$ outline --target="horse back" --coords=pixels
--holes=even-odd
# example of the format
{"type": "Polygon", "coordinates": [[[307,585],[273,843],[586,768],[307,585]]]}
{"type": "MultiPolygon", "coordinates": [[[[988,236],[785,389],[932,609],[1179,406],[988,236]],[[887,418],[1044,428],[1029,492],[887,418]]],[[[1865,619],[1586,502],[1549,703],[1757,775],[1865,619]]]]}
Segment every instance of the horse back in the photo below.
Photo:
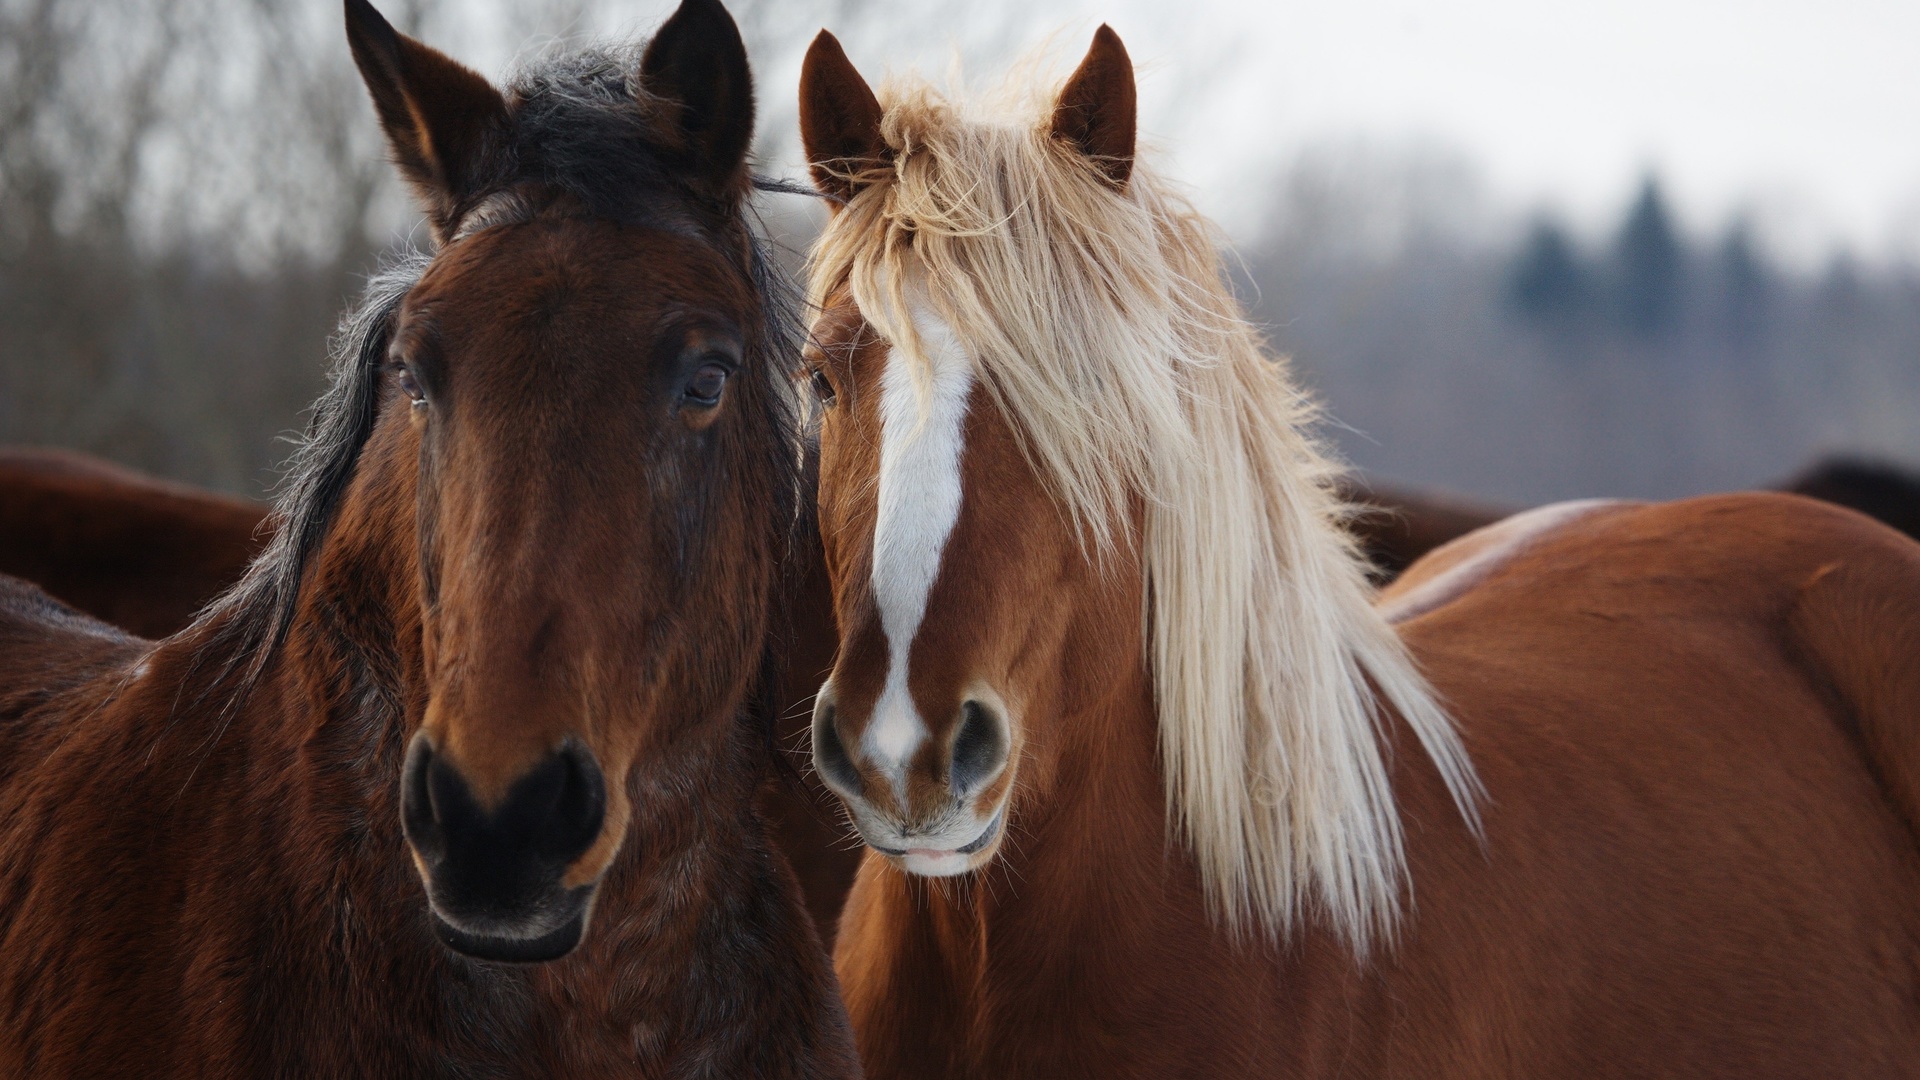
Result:
{"type": "Polygon", "coordinates": [[[0,448],[0,571],[34,582],[70,605],[145,637],[165,637],[186,625],[201,607],[235,582],[264,543],[264,508],[246,501],[171,483],[77,453],[39,448],[0,448]]]}
{"type": "Polygon", "coordinates": [[[1450,825],[1446,793],[1428,771],[1399,754],[1396,776],[1418,913],[1392,969],[1456,988],[1455,1010],[1406,1017],[1407,1046],[1446,1045],[1449,1059],[1478,1061],[1475,1075],[1820,1075],[1909,1075],[1920,1046],[1920,848],[1914,828],[1920,773],[1920,546],[1862,515],[1791,495],[1736,495],[1656,505],[1594,504],[1438,552],[1383,599],[1401,608],[1400,630],[1452,712],[1487,790],[1483,847],[1450,825]]]}
{"type": "Polygon", "coordinates": [[[70,695],[86,693],[101,674],[117,665],[132,665],[150,644],[58,601],[37,586],[0,573],[0,784],[20,766],[18,751],[48,717],[68,711],[53,705],[70,695]]]}

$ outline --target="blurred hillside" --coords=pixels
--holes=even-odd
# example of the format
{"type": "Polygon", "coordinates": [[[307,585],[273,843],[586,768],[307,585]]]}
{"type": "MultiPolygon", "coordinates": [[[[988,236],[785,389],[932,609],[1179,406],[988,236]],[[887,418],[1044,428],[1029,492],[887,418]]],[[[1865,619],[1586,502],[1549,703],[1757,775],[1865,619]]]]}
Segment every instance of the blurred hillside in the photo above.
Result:
{"type": "Polygon", "coordinates": [[[1303,155],[1278,186],[1270,226],[1242,251],[1251,304],[1278,349],[1287,353],[1329,406],[1341,445],[1353,463],[1383,476],[1523,503],[1593,494],[1661,497],[1760,485],[1791,473],[1816,454],[1849,451],[1920,463],[1920,268],[1865,265],[1841,253],[1817,271],[1788,268],[1771,257],[1750,222],[1737,220],[1714,233],[1696,236],[1677,222],[1655,176],[1631,193],[1612,232],[1584,238],[1550,214],[1512,221],[1489,209],[1469,170],[1421,154],[1398,158],[1345,148],[1303,155]]]}
{"type": "MultiPolygon", "coordinates": [[[[1768,482],[1820,451],[1855,450],[1920,461],[1920,272],[1840,257],[1821,269],[1787,268],[1769,252],[1762,231],[1737,223],[1704,230],[1676,220],[1656,180],[1624,199],[1613,230],[1587,233],[1501,204],[1449,159],[1310,147],[1276,170],[1266,227],[1238,237],[1254,311],[1328,402],[1345,450],[1357,464],[1386,476],[1520,502],[1595,493],[1659,496],[1768,482]]],[[[413,227],[341,39],[335,0],[0,0],[0,442],[68,445],[188,481],[259,496],[320,384],[326,333],[379,255],[413,227]]],[[[995,73],[1058,18],[1027,4],[996,0],[959,12],[922,0],[731,0],[760,70],[765,159],[795,175],[791,93],[804,43],[821,24],[836,27],[861,65],[951,39],[977,69],[995,73]]],[[[644,32],[658,14],[622,0],[383,0],[392,21],[492,73],[566,35],[644,32]]],[[[804,200],[777,196],[767,206],[791,246],[801,246],[818,210],[804,200]]],[[[1159,102],[1197,102],[1206,71],[1158,85],[1159,102]]],[[[1176,177],[1191,174],[1178,159],[1159,163],[1176,177]]]]}

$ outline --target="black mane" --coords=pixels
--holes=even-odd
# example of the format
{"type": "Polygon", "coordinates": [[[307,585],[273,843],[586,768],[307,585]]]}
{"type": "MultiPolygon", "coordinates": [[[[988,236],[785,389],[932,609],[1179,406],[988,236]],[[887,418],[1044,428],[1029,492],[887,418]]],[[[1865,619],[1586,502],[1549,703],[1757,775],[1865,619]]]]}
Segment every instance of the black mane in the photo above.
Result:
{"type": "MultiPolygon", "coordinates": [[[[787,378],[796,365],[802,334],[798,288],[776,266],[764,238],[749,227],[745,198],[703,202],[682,179],[672,156],[657,145],[656,102],[637,87],[642,45],[584,50],[538,62],[521,73],[508,86],[514,132],[488,197],[524,191],[570,198],[587,216],[706,234],[751,284],[761,310],[761,333],[746,347],[747,373],[764,384],[765,414],[752,420],[774,434],[764,468],[771,470],[784,504],[773,509],[790,531],[797,494],[798,429],[787,378]]],[[[326,535],[379,416],[390,333],[401,304],[433,260],[431,254],[406,248],[384,262],[353,309],[344,316],[331,343],[330,386],[314,405],[307,429],[287,461],[271,517],[273,540],[239,583],[203,611],[190,631],[205,633],[195,653],[195,667],[213,673],[203,693],[223,695],[228,715],[241,704],[292,627],[305,574],[326,535]]],[[[759,188],[785,190],[780,181],[754,181],[759,188]]]]}

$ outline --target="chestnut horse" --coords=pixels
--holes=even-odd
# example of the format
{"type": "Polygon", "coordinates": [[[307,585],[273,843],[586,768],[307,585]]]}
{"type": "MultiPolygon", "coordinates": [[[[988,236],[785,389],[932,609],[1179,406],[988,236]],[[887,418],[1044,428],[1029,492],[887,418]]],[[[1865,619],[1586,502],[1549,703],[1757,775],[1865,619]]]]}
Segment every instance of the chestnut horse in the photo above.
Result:
{"type": "Polygon", "coordinates": [[[755,700],[793,507],[796,436],[786,387],[798,334],[743,216],[753,109],[746,52],[718,0],[686,0],[643,50],[586,52],[533,66],[505,91],[396,31],[363,0],[346,0],[348,38],[400,168],[423,199],[438,250],[380,276],[341,334],[335,373],[276,513],[274,542],[239,586],[186,631],[154,645],[77,614],[11,578],[0,582],[0,1075],[13,1076],[850,1076],[859,1071],[831,974],[788,870],[751,805],[770,753],[755,700]]]}
{"type": "Polygon", "coordinates": [[[822,403],[819,511],[842,643],[815,717],[815,758],[870,846],[841,922],[836,963],[870,1077],[1427,1076],[1909,1076],[1920,1050],[1920,545],[1853,513],[1791,496],[1744,495],[1665,504],[1573,503],[1522,515],[1429,557],[1374,605],[1299,392],[1260,347],[1222,276],[1209,228],[1136,158],[1133,71],[1118,38],[1104,27],[1065,88],[1012,112],[952,102],[912,82],[875,96],[828,34],[807,55],[801,90],[803,140],[819,186],[842,201],[815,250],[813,293],[821,308],[807,374],[822,403]]]}

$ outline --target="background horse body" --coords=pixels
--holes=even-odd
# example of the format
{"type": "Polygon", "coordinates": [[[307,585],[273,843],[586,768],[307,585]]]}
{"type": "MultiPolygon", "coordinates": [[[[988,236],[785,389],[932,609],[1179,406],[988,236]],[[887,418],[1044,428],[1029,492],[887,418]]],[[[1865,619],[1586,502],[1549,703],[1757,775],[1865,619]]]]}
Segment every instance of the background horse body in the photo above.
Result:
{"type": "Polygon", "coordinates": [[[198,611],[235,583],[265,544],[265,508],[238,499],[167,482],[76,453],[49,449],[0,448],[0,572],[32,581],[66,603],[141,637],[162,638],[185,626],[198,611]]]}
{"type": "Polygon", "coordinates": [[[767,764],[766,732],[749,721],[790,520],[795,442],[783,387],[794,339],[742,217],[752,105],[745,53],[729,15],[712,0],[687,0],[642,53],[587,53],[534,67],[505,94],[348,0],[348,34],[399,163],[426,202],[439,251],[380,278],[344,334],[337,370],[276,516],[274,543],[238,588],[186,631],[154,646],[75,613],[9,578],[0,589],[0,1073],[10,1076],[824,1076],[857,1074],[842,1008],[794,884],[751,805],[767,764]]]}
{"type": "Polygon", "coordinates": [[[1237,311],[1204,227],[1133,161],[1133,81],[1124,49],[1104,27],[1079,71],[1038,112],[978,119],[920,86],[897,88],[884,108],[826,34],[802,73],[802,127],[818,184],[843,199],[817,249],[813,292],[823,306],[807,361],[822,404],[820,514],[843,640],[815,715],[814,755],[870,846],[840,926],[836,960],[869,1076],[892,1077],[1430,1076],[1912,1076],[1920,1042],[1920,546],[1856,514],[1788,495],[1725,496],[1664,505],[1568,503],[1512,518],[1433,555],[1372,606],[1321,454],[1297,429],[1304,410],[1237,311]]]}
{"type": "MultiPolygon", "coordinates": [[[[1518,510],[1484,501],[1379,483],[1364,477],[1349,477],[1341,483],[1338,493],[1360,511],[1349,526],[1381,584],[1389,583],[1426,554],[1451,541],[1510,516],[1518,510]]],[[[1893,463],[1844,457],[1819,459],[1797,474],[1772,486],[1770,490],[1799,494],[1859,511],[1920,541],[1920,478],[1893,463]]]]}

